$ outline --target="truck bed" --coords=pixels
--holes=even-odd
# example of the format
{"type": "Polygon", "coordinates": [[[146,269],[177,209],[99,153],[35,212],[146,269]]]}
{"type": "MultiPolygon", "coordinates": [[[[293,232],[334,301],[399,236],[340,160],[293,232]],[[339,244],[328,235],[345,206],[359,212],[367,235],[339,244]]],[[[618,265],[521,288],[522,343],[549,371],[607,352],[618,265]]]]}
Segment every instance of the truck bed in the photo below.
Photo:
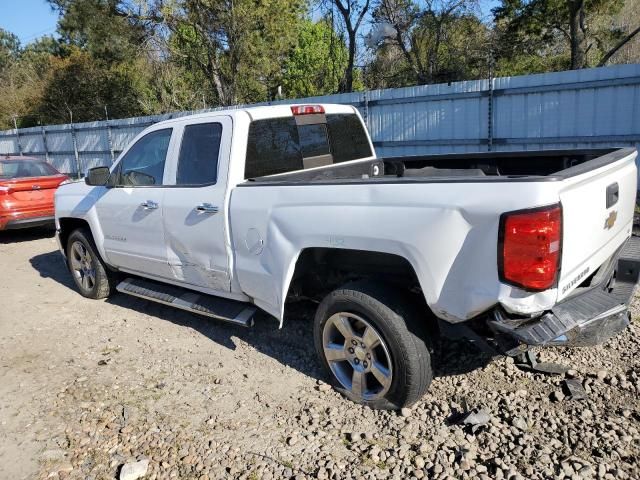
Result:
{"type": "Polygon", "coordinates": [[[617,161],[633,153],[634,148],[609,148],[607,149],[524,151],[516,152],[490,152],[455,154],[390,157],[353,162],[250,179],[251,184],[329,183],[404,182],[430,183],[435,182],[459,182],[558,181],[588,172],[617,161]]]}

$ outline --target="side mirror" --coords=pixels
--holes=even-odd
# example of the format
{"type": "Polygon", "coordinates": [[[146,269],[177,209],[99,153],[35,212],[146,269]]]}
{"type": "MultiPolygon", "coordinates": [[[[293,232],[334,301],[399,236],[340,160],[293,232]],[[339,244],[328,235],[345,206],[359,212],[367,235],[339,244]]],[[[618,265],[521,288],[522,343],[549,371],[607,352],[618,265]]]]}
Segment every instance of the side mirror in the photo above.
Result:
{"type": "Polygon", "coordinates": [[[85,183],[90,186],[105,186],[109,179],[110,175],[110,171],[108,167],[103,166],[89,169],[85,178],[85,183]]]}

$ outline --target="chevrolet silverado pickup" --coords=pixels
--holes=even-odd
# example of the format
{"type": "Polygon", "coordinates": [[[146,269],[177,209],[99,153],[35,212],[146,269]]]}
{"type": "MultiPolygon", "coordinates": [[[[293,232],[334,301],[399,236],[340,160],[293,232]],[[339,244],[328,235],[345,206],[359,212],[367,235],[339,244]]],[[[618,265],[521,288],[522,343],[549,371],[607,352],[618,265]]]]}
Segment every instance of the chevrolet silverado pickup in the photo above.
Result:
{"type": "Polygon", "coordinates": [[[639,276],[640,244],[632,232],[637,186],[635,149],[567,150],[436,155],[378,158],[359,113],[351,106],[325,104],[252,107],[193,115],[157,123],[140,133],[111,167],[90,168],[84,181],[61,186],[55,196],[57,239],[79,292],[87,298],[101,299],[117,291],[247,327],[256,320],[274,317],[283,325],[289,303],[301,299],[318,303],[310,329],[318,357],[336,389],[352,400],[375,408],[396,409],[417,402],[431,383],[436,341],[441,335],[460,337],[503,354],[518,355],[534,346],[590,345],[604,341],[629,325],[628,304],[639,276]]]}

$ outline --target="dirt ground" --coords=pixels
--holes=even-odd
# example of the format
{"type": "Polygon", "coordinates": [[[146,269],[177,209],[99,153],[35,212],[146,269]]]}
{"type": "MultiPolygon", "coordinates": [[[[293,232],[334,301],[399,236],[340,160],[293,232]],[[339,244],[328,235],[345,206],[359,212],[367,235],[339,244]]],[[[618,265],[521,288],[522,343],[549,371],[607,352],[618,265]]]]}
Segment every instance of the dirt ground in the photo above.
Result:
{"type": "Polygon", "coordinates": [[[560,378],[522,372],[505,359],[490,360],[459,344],[444,348],[431,390],[410,412],[377,412],[346,401],[326,385],[314,355],[309,321],[313,309],[303,305],[293,310],[281,331],[274,322],[263,322],[250,329],[220,323],[121,294],[104,301],[86,300],[75,291],[50,231],[0,232],[0,479],[75,478],[90,480],[117,478],[124,463],[144,459],[150,460],[146,478],[617,478],[640,478],[638,459],[640,452],[640,328],[636,320],[624,334],[598,348],[544,350],[543,358],[570,365],[586,387],[589,398],[580,402],[563,398],[560,378]],[[483,407],[493,419],[476,433],[450,421],[465,405],[483,407]]]}

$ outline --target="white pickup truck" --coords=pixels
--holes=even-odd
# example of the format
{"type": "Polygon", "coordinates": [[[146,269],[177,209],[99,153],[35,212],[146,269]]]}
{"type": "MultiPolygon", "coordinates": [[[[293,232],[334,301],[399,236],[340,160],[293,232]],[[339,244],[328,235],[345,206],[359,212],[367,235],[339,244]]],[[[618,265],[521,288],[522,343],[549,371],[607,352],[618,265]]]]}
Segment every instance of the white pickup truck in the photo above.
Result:
{"type": "Polygon", "coordinates": [[[533,346],[595,344],[628,326],[628,304],[640,271],[640,244],[632,232],[637,185],[634,149],[512,152],[378,158],[360,116],[353,107],[327,104],[244,108],[183,117],[155,124],[139,134],[112,166],[90,169],[84,181],[64,185],[56,193],[56,225],[60,248],[82,296],[100,299],[118,291],[237,324],[252,325],[255,316],[265,312],[283,323],[288,302],[301,298],[319,302],[312,330],[317,352],[336,388],[352,400],[377,408],[396,409],[413,403],[423,395],[432,380],[432,347],[439,335],[460,336],[494,351],[515,356],[533,346]]]}

